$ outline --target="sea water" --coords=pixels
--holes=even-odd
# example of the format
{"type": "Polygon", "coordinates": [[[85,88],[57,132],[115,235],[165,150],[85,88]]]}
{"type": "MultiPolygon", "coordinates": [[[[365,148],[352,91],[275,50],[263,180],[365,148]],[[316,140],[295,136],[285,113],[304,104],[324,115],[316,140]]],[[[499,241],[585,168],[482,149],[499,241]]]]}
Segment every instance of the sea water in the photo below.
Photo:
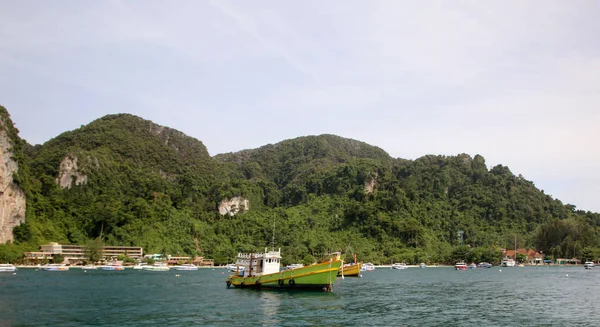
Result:
{"type": "Polygon", "coordinates": [[[298,291],[258,290],[227,288],[225,283],[227,272],[220,268],[191,271],[151,272],[128,269],[124,271],[88,271],[73,269],[66,272],[48,272],[31,269],[19,269],[16,274],[0,273],[0,326],[463,326],[551,326],[600,325],[600,270],[586,270],[582,267],[544,267],[498,267],[460,271],[449,268],[412,268],[401,270],[379,268],[372,272],[363,272],[363,278],[338,278],[331,293],[298,291]]]}

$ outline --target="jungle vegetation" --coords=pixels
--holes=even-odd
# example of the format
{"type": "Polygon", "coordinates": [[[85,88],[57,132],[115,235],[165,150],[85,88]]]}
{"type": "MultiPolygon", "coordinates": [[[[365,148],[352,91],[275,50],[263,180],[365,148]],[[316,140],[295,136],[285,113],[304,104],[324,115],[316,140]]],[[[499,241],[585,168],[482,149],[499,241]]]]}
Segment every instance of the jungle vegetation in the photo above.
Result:
{"type": "Polygon", "coordinates": [[[1,109],[3,120],[8,122],[14,155],[20,167],[16,182],[25,190],[27,197],[26,223],[14,229],[15,243],[0,246],[0,261],[18,261],[24,252],[50,241],[68,244],[97,244],[143,246],[145,253],[165,253],[213,258],[217,264],[230,263],[238,252],[258,251],[273,245],[282,249],[283,263],[311,263],[330,251],[355,252],[360,260],[381,264],[399,262],[453,263],[457,260],[500,262],[501,249],[513,249],[516,237],[518,247],[533,248],[549,257],[575,257],[584,260],[600,258],[600,214],[580,210],[548,195],[522,176],[515,176],[508,167],[500,165],[488,168],[482,156],[463,154],[453,156],[427,155],[415,160],[394,159],[382,149],[365,143],[332,135],[305,136],[253,149],[211,157],[202,142],[177,131],[128,114],[107,115],[75,130],[63,133],[43,144],[33,146],[20,139],[5,108],[1,109]],[[61,162],[67,157],[76,160],[77,172],[87,177],[87,182],[65,188],[57,184],[61,162]],[[248,199],[251,207],[235,215],[220,215],[217,209],[220,202],[238,196],[248,199]]]}

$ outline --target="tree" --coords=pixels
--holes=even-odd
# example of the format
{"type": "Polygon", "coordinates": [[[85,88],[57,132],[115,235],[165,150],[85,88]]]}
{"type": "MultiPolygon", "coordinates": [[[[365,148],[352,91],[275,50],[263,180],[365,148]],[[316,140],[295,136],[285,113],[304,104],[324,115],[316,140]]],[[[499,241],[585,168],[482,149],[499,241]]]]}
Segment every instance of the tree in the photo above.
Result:
{"type": "Polygon", "coordinates": [[[525,254],[519,253],[516,256],[516,261],[520,263],[522,263],[526,261],[527,260],[527,256],[525,254]]]}
{"type": "Polygon", "coordinates": [[[99,237],[92,240],[91,240],[86,244],[84,252],[85,256],[89,259],[90,262],[94,263],[99,261],[104,258],[103,257],[103,249],[104,245],[102,239],[99,237]]]}
{"type": "Polygon", "coordinates": [[[65,258],[63,254],[57,253],[52,255],[52,262],[58,264],[63,263],[65,258]]]}

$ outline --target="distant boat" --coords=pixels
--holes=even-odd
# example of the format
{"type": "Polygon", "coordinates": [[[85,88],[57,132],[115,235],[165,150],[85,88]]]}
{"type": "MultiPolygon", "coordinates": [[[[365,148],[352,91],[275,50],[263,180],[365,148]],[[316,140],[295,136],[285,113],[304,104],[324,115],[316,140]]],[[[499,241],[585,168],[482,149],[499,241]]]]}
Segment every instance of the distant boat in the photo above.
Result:
{"type": "Polygon", "coordinates": [[[584,268],[587,269],[592,269],[596,266],[595,265],[593,261],[586,261],[584,264],[584,268]]]}
{"type": "Polygon", "coordinates": [[[468,269],[467,265],[464,261],[460,261],[455,264],[455,269],[458,270],[466,270],[468,269]]]}
{"type": "Polygon", "coordinates": [[[515,266],[515,262],[514,259],[510,258],[504,258],[502,261],[501,265],[504,267],[513,267],[515,266]]]}
{"type": "Polygon", "coordinates": [[[288,270],[300,268],[304,267],[304,265],[302,264],[290,264],[283,268],[283,270],[288,270]]]}
{"type": "Polygon", "coordinates": [[[122,265],[117,265],[109,264],[107,265],[103,265],[96,267],[100,270],[109,271],[121,271],[125,269],[122,265]]]}
{"type": "Polygon", "coordinates": [[[145,263],[139,263],[135,265],[132,268],[135,270],[142,270],[143,268],[144,267],[148,265],[145,263]]]}
{"type": "Polygon", "coordinates": [[[474,263],[471,264],[467,267],[470,269],[476,269],[477,267],[478,266],[474,263]]]}
{"type": "Polygon", "coordinates": [[[184,271],[197,271],[198,269],[198,267],[193,264],[181,264],[183,265],[171,266],[170,268],[171,270],[184,271]]]}
{"type": "Polygon", "coordinates": [[[226,281],[228,287],[233,286],[237,288],[267,288],[290,289],[300,288],[305,289],[316,289],[328,292],[332,290],[332,287],[336,279],[338,271],[342,263],[339,253],[334,253],[331,258],[318,263],[298,268],[280,271],[281,252],[272,250],[268,251],[265,247],[265,252],[261,253],[239,253],[237,258],[236,265],[244,267],[243,273],[237,272],[229,277],[226,281]]]}
{"type": "Polygon", "coordinates": [[[0,272],[14,272],[16,271],[16,267],[14,265],[10,264],[0,264],[0,272]]]}
{"type": "Polygon", "coordinates": [[[96,270],[98,267],[94,265],[86,265],[81,267],[83,268],[81,269],[88,270],[96,270]]]}
{"type": "Polygon", "coordinates": [[[362,266],[361,271],[374,271],[375,269],[375,267],[372,263],[368,262],[369,263],[364,263],[362,266]]]}
{"type": "Polygon", "coordinates": [[[420,263],[419,267],[422,268],[426,268],[426,264],[424,263],[420,263]]]}
{"type": "Polygon", "coordinates": [[[168,271],[170,270],[168,266],[164,263],[155,263],[152,265],[147,265],[142,267],[142,270],[147,271],[168,271]]]}
{"type": "Polygon", "coordinates": [[[477,268],[491,268],[492,266],[493,265],[487,262],[481,262],[477,264],[477,268]]]}
{"type": "Polygon", "coordinates": [[[403,270],[408,268],[408,266],[404,263],[393,263],[391,267],[391,269],[403,270]]]}
{"type": "Polygon", "coordinates": [[[68,271],[69,269],[69,267],[65,265],[61,264],[47,264],[43,266],[41,266],[41,268],[42,270],[47,271],[68,271]]]}

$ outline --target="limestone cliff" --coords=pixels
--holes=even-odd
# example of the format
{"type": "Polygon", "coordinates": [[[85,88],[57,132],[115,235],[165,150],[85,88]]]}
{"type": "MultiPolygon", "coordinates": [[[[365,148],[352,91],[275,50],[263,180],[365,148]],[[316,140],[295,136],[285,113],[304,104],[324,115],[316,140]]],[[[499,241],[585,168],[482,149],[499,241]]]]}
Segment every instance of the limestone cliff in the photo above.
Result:
{"type": "Polygon", "coordinates": [[[25,214],[26,204],[25,195],[22,189],[14,183],[13,177],[18,170],[18,163],[14,159],[12,151],[12,145],[11,140],[7,133],[7,124],[13,125],[8,119],[0,116],[0,243],[3,244],[13,240],[13,228],[25,221],[25,214]]]}
{"type": "Polygon", "coordinates": [[[69,155],[64,158],[60,164],[59,171],[59,175],[55,182],[63,188],[71,189],[73,182],[77,185],[85,184],[88,179],[87,175],[80,172],[77,163],[79,158],[69,155]]]}
{"type": "Polygon", "coordinates": [[[228,200],[224,200],[219,203],[218,209],[220,214],[224,215],[228,214],[233,216],[234,215],[241,211],[247,211],[249,208],[249,200],[241,197],[235,197],[228,200]]]}

